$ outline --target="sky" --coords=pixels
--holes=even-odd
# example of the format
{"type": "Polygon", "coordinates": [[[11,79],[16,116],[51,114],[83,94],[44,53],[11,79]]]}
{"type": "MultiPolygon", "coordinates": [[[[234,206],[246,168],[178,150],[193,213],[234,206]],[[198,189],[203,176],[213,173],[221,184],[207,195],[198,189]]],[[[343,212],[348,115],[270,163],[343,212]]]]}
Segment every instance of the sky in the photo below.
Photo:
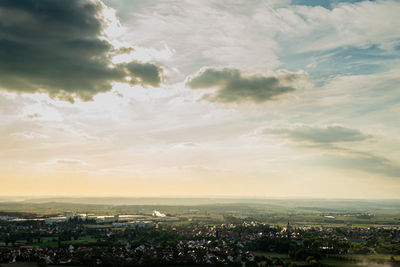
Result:
{"type": "Polygon", "coordinates": [[[284,0],[145,0],[0,0],[0,195],[175,196],[311,197],[316,198],[400,198],[400,1],[284,0]]]}

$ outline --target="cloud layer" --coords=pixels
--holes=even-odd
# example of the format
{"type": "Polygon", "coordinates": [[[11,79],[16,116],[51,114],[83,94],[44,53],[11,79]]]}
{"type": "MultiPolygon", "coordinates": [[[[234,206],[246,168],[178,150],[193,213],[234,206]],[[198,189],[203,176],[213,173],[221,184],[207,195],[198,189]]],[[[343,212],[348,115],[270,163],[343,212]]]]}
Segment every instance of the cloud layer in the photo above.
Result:
{"type": "Polygon", "coordinates": [[[89,100],[97,93],[109,90],[113,81],[123,81],[128,75],[132,82],[157,86],[160,82],[160,68],[150,63],[131,62],[127,64],[111,65],[111,57],[117,52],[103,33],[107,23],[102,12],[106,7],[100,1],[82,0],[43,0],[39,2],[34,0],[24,0],[18,1],[6,0],[0,2],[0,14],[2,18],[0,22],[0,89],[18,92],[31,92],[44,91],[52,96],[56,96],[73,101],[72,96],[76,96],[84,100],[89,100]]]}
{"type": "Polygon", "coordinates": [[[400,166],[391,160],[385,157],[377,155],[372,152],[364,152],[350,147],[356,143],[361,143],[374,137],[364,133],[357,129],[353,129],[338,125],[319,126],[309,125],[296,125],[291,127],[269,128],[263,130],[263,134],[268,134],[277,135],[282,137],[307,148],[317,149],[323,152],[320,159],[318,160],[318,164],[330,166],[343,169],[353,169],[365,171],[371,173],[383,174],[387,176],[400,177],[400,166]]]}
{"type": "Polygon", "coordinates": [[[371,138],[371,136],[365,134],[358,130],[345,127],[338,125],[331,125],[323,127],[319,126],[302,125],[298,126],[289,128],[283,128],[269,129],[265,130],[266,133],[270,133],[280,135],[291,140],[299,142],[303,142],[316,145],[329,145],[333,144],[349,142],[362,141],[371,138]]]}
{"type": "Polygon", "coordinates": [[[187,84],[191,89],[208,88],[214,88],[218,90],[212,95],[207,95],[206,98],[212,101],[228,103],[231,102],[250,102],[261,103],[275,98],[280,95],[295,91],[299,86],[300,82],[306,81],[309,77],[304,73],[296,73],[285,71],[280,71],[275,75],[265,76],[260,74],[244,76],[239,69],[229,68],[217,69],[219,68],[206,68],[188,79],[187,84]]]}

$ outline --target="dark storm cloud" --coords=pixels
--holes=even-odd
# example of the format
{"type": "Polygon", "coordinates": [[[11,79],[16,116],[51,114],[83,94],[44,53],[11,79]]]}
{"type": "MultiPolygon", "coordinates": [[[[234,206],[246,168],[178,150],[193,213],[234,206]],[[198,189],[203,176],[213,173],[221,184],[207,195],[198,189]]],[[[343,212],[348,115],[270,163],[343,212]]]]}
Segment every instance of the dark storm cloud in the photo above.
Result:
{"type": "Polygon", "coordinates": [[[251,102],[260,103],[271,100],[280,95],[294,91],[298,88],[297,82],[309,79],[307,75],[303,73],[302,74],[283,71],[274,76],[253,75],[249,76],[244,76],[239,69],[225,68],[221,69],[211,68],[206,68],[194,76],[188,79],[187,84],[190,88],[196,89],[201,88],[216,88],[217,90],[214,94],[207,97],[208,100],[219,102],[251,102]]]}
{"type": "Polygon", "coordinates": [[[371,138],[371,136],[365,134],[358,130],[336,125],[334,125],[323,127],[305,125],[288,128],[282,128],[268,129],[264,131],[267,133],[279,135],[297,142],[302,142],[319,145],[328,145],[338,143],[349,142],[362,141],[371,138]]]}
{"type": "Polygon", "coordinates": [[[153,64],[136,62],[111,66],[111,55],[116,52],[104,36],[103,32],[105,25],[102,16],[103,5],[99,1],[83,0],[17,0],[1,0],[0,5],[0,89],[17,92],[30,92],[45,91],[51,96],[56,96],[73,101],[72,96],[75,95],[84,100],[89,100],[97,93],[109,90],[113,81],[123,81],[126,76],[132,76],[132,81],[143,84],[156,85],[160,84],[160,68],[153,64]]]}
{"type": "Polygon", "coordinates": [[[161,79],[160,72],[161,74],[161,69],[157,66],[153,64],[149,63],[132,62],[128,64],[127,63],[126,67],[129,72],[133,74],[136,78],[131,81],[134,83],[139,83],[148,84],[154,86],[159,86],[161,79]]]}

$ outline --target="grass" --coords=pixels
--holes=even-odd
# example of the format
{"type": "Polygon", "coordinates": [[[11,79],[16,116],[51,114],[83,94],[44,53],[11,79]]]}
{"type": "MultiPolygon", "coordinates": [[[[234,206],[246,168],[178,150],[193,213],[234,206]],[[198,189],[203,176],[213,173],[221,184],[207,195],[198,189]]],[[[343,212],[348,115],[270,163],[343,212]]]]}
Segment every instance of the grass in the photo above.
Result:
{"type": "MultiPolygon", "coordinates": [[[[369,266],[372,262],[376,266],[380,266],[379,263],[380,262],[382,266],[387,266],[381,262],[389,261],[393,255],[383,254],[377,254],[375,255],[348,255],[344,257],[344,259],[329,258],[321,259],[320,262],[330,267],[354,267],[369,266]]],[[[290,259],[287,254],[276,253],[264,252],[254,252],[254,256],[264,256],[272,259],[276,259],[278,258],[287,263],[295,263],[299,265],[306,265],[305,261],[290,259]]],[[[395,260],[400,260],[400,256],[395,256],[395,260]]]]}
{"type": "Polygon", "coordinates": [[[329,259],[324,259],[320,260],[320,262],[329,266],[336,267],[360,267],[359,263],[355,262],[355,263],[353,262],[341,260],[336,259],[332,259],[328,258],[329,259]]]}
{"type": "MultiPolygon", "coordinates": [[[[79,239],[75,240],[74,239],[67,241],[61,241],[61,245],[86,245],[90,243],[96,242],[96,239],[90,236],[86,236],[84,237],[80,237],[79,239]]],[[[40,243],[26,244],[36,247],[40,247],[44,246],[49,247],[58,247],[58,242],[57,238],[51,237],[47,237],[49,238],[43,238],[42,242],[40,243]]]]}
{"type": "Polygon", "coordinates": [[[280,258],[282,259],[289,258],[287,254],[276,253],[270,252],[254,252],[254,255],[257,256],[263,256],[273,258],[280,258]]]}

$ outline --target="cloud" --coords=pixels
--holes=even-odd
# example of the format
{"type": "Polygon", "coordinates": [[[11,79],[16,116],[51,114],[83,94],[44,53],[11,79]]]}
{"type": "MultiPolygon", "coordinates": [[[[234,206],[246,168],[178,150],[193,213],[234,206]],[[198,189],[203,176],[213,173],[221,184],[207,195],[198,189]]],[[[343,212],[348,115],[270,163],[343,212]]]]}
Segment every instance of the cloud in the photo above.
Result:
{"type": "Polygon", "coordinates": [[[231,102],[247,102],[262,103],[276,98],[276,97],[286,93],[292,92],[299,88],[302,82],[306,82],[308,79],[308,75],[303,72],[296,73],[282,70],[273,75],[265,76],[260,74],[250,75],[243,75],[239,69],[227,68],[220,69],[216,68],[205,68],[193,76],[188,79],[187,84],[191,89],[208,88],[214,88],[218,90],[212,95],[207,95],[206,98],[212,101],[228,103],[231,102]]]}
{"type": "Polygon", "coordinates": [[[266,133],[273,134],[282,136],[293,141],[315,145],[331,145],[340,143],[344,143],[362,141],[372,138],[372,136],[365,134],[358,130],[338,125],[319,126],[301,125],[288,128],[271,128],[263,130],[266,133]]]}
{"type": "Polygon", "coordinates": [[[26,115],[26,118],[33,119],[35,119],[41,117],[41,115],[37,113],[32,113],[34,114],[30,114],[26,115]]]}
{"type": "Polygon", "coordinates": [[[88,165],[85,161],[74,159],[58,159],[54,162],[58,164],[71,165],[81,165],[83,166],[88,165]]]}
{"type": "Polygon", "coordinates": [[[39,133],[38,133],[30,131],[28,132],[18,132],[10,134],[10,136],[25,139],[46,139],[50,137],[39,133]]]}
{"type": "MultiPolygon", "coordinates": [[[[392,50],[398,43],[400,36],[398,29],[400,26],[400,21],[397,16],[400,11],[400,5],[398,1],[360,1],[356,3],[343,3],[335,5],[331,10],[320,6],[292,6],[288,8],[280,8],[276,10],[276,16],[283,19],[278,20],[280,32],[279,36],[293,51],[317,51],[334,49],[340,47],[351,46],[365,48],[375,45],[383,49],[392,50]],[[389,23],[381,23],[385,21],[389,23]]],[[[270,19],[261,12],[265,11],[261,9],[256,17],[259,23],[271,21],[270,19]]]]}
{"type": "MultiPolygon", "coordinates": [[[[282,1],[249,1],[245,0],[229,1],[190,1],[174,0],[138,1],[107,1],[116,7],[121,17],[125,17],[128,30],[125,37],[134,41],[137,45],[162,47],[160,40],[164,41],[172,51],[177,51],[168,61],[168,65],[180,71],[169,75],[169,79],[174,76],[174,81],[179,81],[184,77],[196,71],[203,66],[232,66],[254,70],[259,72],[280,67],[291,69],[303,68],[310,63],[312,57],[324,52],[330,53],[335,49],[353,48],[358,49],[376,48],[392,54],[398,45],[400,36],[398,15],[400,11],[399,1],[356,1],[304,0],[282,1]],[[132,17],[131,6],[141,15],[132,17]],[[300,57],[298,53],[307,53],[300,57]]],[[[359,71],[357,66],[345,64],[357,60],[352,59],[321,66],[311,71],[329,75],[333,71],[344,73],[359,71]]],[[[373,60],[373,55],[369,55],[368,60],[373,60]]]]}
{"type": "Polygon", "coordinates": [[[135,77],[133,81],[131,82],[136,83],[148,84],[154,86],[159,86],[161,81],[161,77],[160,75],[161,71],[160,67],[150,63],[131,62],[126,65],[126,66],[130,73],[132,73],[135,77]]]}
{"type": "Polygon", "coordinates": [[[380,156],[373,152],[366,152],[353,149],[346,146],[356,142],[361,142],[372,139],[374,137],[364,133],[359,130],[337,125],[320,126],[302,125],[291,126],[293,127],[271,128],[263,129],[262,134],[268,134],[277,135],[290,140],[307,148],[320,149],[323,153],[318,160],[318,164],[344,169],[352,169],[365,171],[371,173],[381,174],[393,177],[400,177],[400,166],[395,162],[385,157],[380,156]]]}
{"type": "Polygon", "coordinates": [[[176,150],[183,150],[195,148],[200,146],[199,145],[198,143],[190,142],[184,142],[182,143],[172,143],[170,146],[171,149],[176,150]]]}
{"type": "Polygon", "coordinates": [[[335,167],[343,169],[353,169],[366,171],[370,173],[375,173],[393,177],[400,177],[400,165],[387,158],[371,153],[364,152],[351,150],[348,150],[341,154],[327,154],[318,162],[321,164],[335,167]]]}
{"type": "Polygon", "coordinates": [[[111,89],[112,81],[125,81],[126,77],[130,77],[131,83],[138,83],[145,85],[158,86],[161,80],[161,70],[156,64],[136,62],[112,65],[112,57],[124,50],[115,48],[107,38],[105,30],[110,21],[104,14],[107,7],[98,0],[43,0],[39,2],[34,0],[22,0],[18,1],[6,0],[0,2],[0,89],[16,92],[32,92],[44,91],[53,97],[55,96],[72,102],[74,97],[78,97],[84,100],[91,100],[94,95],[111,89]]]}
{"type": "Polygon", "coordinates": [[[264,7],[266,12],[270,15],[267,6],[272,6],[274,2],[283,2],[281,1],[237,1],[231,2],[203,1],[161,0],[155,1],[140,1],[134,4],[130,1],[126,2],[126,6],[122,7],[118,1],[107,1],[118,9],[119,14],[127,19],[125,24],[129,29],[124,37],[128,40],[132,40],[140,46],[153,47],[161,49],[166,43],[175,56],[168,58],[168,66],[180,71],[167,76],[177,82],[204,66],[210,66],[214,65],[223,66],[227,65],[253,69],[259,71],[276,68],[281,63],[275,53],[279,48],[276,42],[272,39],[276,32],[270,27],[270,23],[260,24],[253,19],[254,10],[264,7]],[[140,14],[139,16],[132,16],[130,9],[133,5],[140,14]]]}

